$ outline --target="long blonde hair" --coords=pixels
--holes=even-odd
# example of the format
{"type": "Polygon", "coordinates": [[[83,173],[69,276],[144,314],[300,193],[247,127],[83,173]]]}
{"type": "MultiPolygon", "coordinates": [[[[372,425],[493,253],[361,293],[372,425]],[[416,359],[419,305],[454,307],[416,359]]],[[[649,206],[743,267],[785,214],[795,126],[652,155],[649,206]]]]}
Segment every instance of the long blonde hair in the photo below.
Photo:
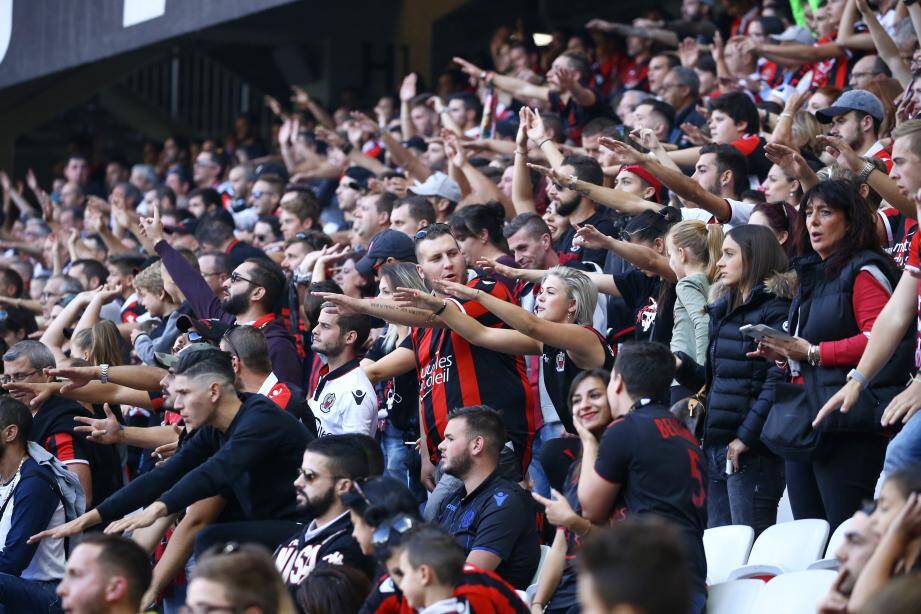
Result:
{"type": "Polygon", "coordinates": [[[716,265],[720,257],[724,235],[721,224],[707,224],[700,220],[684,220],[673,225],[669,231],[668,237],[674,247],[686,250],[697,263],[706,267],[706,276],[711,282],[716,278],[717,272],[716,265]]]}

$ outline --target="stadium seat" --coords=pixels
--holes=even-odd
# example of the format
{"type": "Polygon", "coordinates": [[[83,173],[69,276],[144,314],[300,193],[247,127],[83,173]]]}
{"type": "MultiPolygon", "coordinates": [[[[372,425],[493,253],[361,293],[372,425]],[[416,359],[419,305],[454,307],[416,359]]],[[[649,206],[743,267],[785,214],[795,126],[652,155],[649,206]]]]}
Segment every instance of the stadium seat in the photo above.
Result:
{"type": "Polygon", "coordinates": [[[823,519],[803,519],[771,526],[760,535],[753,545],[747,564],[733,570],[728,576],[729,580],[758,577],[767,578],[793,571],[805,570],[809,565],[821,557],[828,538],[829,524],[823,519]]]}
{"type": "Polygon", "coordinates": [[[793,521],[794,519],[788,493],[786,487],[778,504],[778,507],[776,519],[777,524],[785,523],[793,521]]]}
{"type": "Polygon", "coordinates": [[[809,565],[808,569],[824,569],[837,570],[838,566],[838,562],[835,556],[835,552],[845,540],[845,536],[848,529],[851,524],[851,519],[848,519],[839,525],[830,538],[826,550],[824,558],[809,565]]]}
{"type": "Polygon", "coordinates": [[[708,594],[706,608],[706,614],[749,614],[760,593],[766,586],[763,581],[755,579],[743,579],[717,583],[708,587],[708,594]]]}
{"type": "Polygon", "coordinates": [[[550,546],[544,545],[540,545],[540,557],[538,566],[536,571],[532,579],[532,584],[536,584],[539,579],[541,571],[545,563],[547,557],[550,551],[550,546]]]}
{"type": "Polygon", "coordinates": [[[837,576],[836,572],[828,570],[805,570],[792,572],[777,576],[769,581],[758,595],[750,614],[815,614],[818,602],[825,596],[837,576]]]}
{"type": "Polygon", "coordinates": [[[704,530],[703,541],[707,565],[707,584],[714,584],[725,581],[731,571],[743,565],[747,562],[754,540],[754,530],[750,527],[742,525],[730,525],[704,530]]]}

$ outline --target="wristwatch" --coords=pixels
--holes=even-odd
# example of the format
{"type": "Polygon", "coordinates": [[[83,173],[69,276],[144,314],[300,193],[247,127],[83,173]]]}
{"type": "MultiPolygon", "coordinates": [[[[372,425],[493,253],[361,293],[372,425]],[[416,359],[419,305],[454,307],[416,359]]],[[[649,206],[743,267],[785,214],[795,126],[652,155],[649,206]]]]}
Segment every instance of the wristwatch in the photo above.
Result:
{"type": "Polygon", "coordinates": [[[855,368],[849,371],[846,377],[846,380],[849,381],[853,380],[858,382],[861,390],[865,389],[868,386],[869,382],[867,378],[855,368]]]}
{"type": "Polygon", "coordinates": [[[108,376],[109,364],[101,364],[100,367],[100,382],[106,384],[104,383],[108,383],[108,376]]]}
{"type": "Polygon", "coordinates": [[[567,187],[571,190],[575,190],[576,186],[576,182],[580,180],[578,178],[575,174],[569,176],[569,183],[567,187]]]}
{"type": "Polygon", "coordinates": [[[876,167],[872,162],[866,161],[864,166],[858,174],[858,178],[861,183],[865,183],[872,172],[876,167]]]}

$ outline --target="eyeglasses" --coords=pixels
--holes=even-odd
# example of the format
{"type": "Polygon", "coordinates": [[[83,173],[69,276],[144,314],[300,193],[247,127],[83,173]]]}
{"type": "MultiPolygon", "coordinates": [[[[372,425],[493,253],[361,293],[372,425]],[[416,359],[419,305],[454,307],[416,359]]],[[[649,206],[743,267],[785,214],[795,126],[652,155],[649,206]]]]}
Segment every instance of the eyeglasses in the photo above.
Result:
{"type": "Polygon", "coordinates": [[[299,466],[298,471],[301,477],[308,483],[312,483],[318,479],[326,477],[333,480],[342,479],[346,479],[345,476],[328,475],[318,474],[312,471],[306,471],[299,466]]]}
{"type": "Polygon", "coordinates": [[[247,278],[240,274],[235,271],[228,276],[232,284],[238,281],[242,281],[246,282],[255,286],[260,286],[252,280],[247,278]]]}
{"type": "Polygon", "coordinates": [[[450,233],[450,227],[444,223],[435,223],[429,225],[415,233],[414,238],[416,241],[423,240],[431,233],[436,231],[439,233],[450,233]]]}
{"type": "Polygon", "coordinates": [[[6,374],[0,375],[0,383],[4,384],[8,384],[12,382],[21,382],[25,380],[34,375],[38,374],[40,372],[39,368],[31,371],[22,373],[14,374],[6,374]]]}
{"type": "Polygon", "coordinates": [[[405,514],[400,514],[379,526],[372,535],[372,544],[376,549],[386,547],[395,546],[399,538],[407,533],[419,524],[419,521],[412,517],[405,514]]]}
{"type": "Polygon", "coordinates": [[[251,190],[251,195],[254,199],[258,199],[262,197],[263,195],[267,193],[267,192],[259,190],[253,190],[252,192],[251,190]]]}

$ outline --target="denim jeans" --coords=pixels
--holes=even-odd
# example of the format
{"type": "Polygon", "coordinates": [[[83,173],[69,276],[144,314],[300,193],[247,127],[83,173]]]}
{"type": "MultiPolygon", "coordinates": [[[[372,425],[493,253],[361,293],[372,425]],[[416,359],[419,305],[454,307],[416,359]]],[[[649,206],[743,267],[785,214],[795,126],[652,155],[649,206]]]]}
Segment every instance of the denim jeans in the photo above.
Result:
{"type": "Polygon", "coordinates": [[[22,613],[47,614],[58,614],[63,612],[60,599],[56,594],[58,581],[39,581],[27,580],[5,573],[0,573],[0,614],[17,614],[22,613]]]}
{"type": "Polygon", "coordinates": [[[725,471],[727,446],[712,446],[704,449],[708,464],[708,527],[712,528],[731,524],[751,526],[757,535],[776,522],[777,507],[784,488],[784,465],[782,459],[775,456],[746,452],[739,457],[739,470],[728,476],[725,471]]]}
{"type": "Polygon", "coordinates": [[[550,497],[550,484],[547,476],[540,462],[540,453],[543,443],[550,440],[558,438],[566,431],[560,421],[554,421],[543,425],[535,435],[532,444],[532,452],[531,461],[528,472],[532,483],[532,491],[546,497],[550,497]]]}
{"type": "Polygon", "coordinates": [[[915,465],[921,464],[921,412],[918,412],[903,426],[901,430],[889,443],[886,451],[883,469],[883,474],[890,474],[898,470],[915,465]]]}
{"type": "Polygon", "coordinates": [[[416,439],[412,434],[402,430],[395,426],[388,419],[382,435],[382,446],[385,459],[385,475],[395,478],[407,486],[419,502],[425,501],[426,492],[420,481],[421,459],[418,451],[412,446],[408,445],[404,442],[416,439]]]}

